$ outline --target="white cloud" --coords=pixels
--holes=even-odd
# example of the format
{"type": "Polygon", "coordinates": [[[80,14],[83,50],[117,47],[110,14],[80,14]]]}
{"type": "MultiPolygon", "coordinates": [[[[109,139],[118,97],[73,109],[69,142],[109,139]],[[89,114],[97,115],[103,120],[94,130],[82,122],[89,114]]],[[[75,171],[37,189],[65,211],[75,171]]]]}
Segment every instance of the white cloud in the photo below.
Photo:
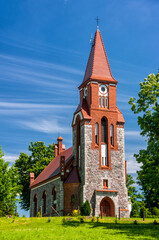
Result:
{"type": "Polygon", "coordinates": [[[135,154],[133,153],[126,153],[125,156],[126,154],[127,166],[127,172],[131,174],[134,173],[136,173],[140,168],[140,167],[142,164],[137,163],[137,162],[133,155],[135,154]]]}
{"type": "Polygon", "coordinates": [[[4,160],[9,162],[14,163],[15,161],[16,160],[17,160],[19,156],[14,154],[5,154],[3,158],[4,160]]]}
{"type": "Polygon", "coordinates": [[[59,124],[57,120],[49,121],[50,120],[46,120],[40,119],[42,120],[36,119],[38,120],[30,121],[19,121],[19,122],[22,126],[27,128],[30,129],[41,132],[48,133],[56,133],[60,134],[65,133],[71,133],[71,127],[61,126],[59,124]]]}
{"type": "Polygon", "coordinates": [[[13,56],[2,54],[0,54],[0,60],[4,65],[4,61],[7,61],[6,65],[7,64],[11,62],[15,64],[19,64],[21,66],[23,65],[33,67],[39,67],[43,69],[53,69],[57,71],[60,71],[72,74],[83,76],[83,71],[67,66],[58,64],[51,63],[43,61],[35,60],[28,58],[22,58],[17,56],[13,56]]]}
{"type": "Polygon", "coordinates": [[[141,136],[140,133],[140,131],[125,131],[125,136],[128,137],[137,137],[141,136]]]}
{"type": "Polygon", "coordinates": [[[15,103],[11,102],[0,102],[0,107],[7,108],[13,108],[17,109],[22,108],[22,109],[26,108],[33,109],[47,109],[45,108],[50,109],[71,109],[77,107],[73,105],[68,105],[52,104],[45,104],[29,103],[19,103],[13,102],[15,103]]]}
{"type": "MultiPolygon", "coordinates": [[[[1,33],[0,38],[0,42],[6,45],[12,46],[16,48],[24,49],[29,51],[34,52],[48,54],[53,56],[58,54],[58,56],[62,54],[68,55],[71,54],[71,55],[73,54],[77,56],[81,56],[83,55],[82,52],[77,51],[72,49],[64,48],[59,47],[47,44],[44,43],[34,39],[27,39],[27,41],[24,40],[22,35],[19,35],[15,37],[11,37],[3,34],[3,36],[1,33]]],[[[64,2],[68,2],[68,0],[64,0],[64,2]]]]}

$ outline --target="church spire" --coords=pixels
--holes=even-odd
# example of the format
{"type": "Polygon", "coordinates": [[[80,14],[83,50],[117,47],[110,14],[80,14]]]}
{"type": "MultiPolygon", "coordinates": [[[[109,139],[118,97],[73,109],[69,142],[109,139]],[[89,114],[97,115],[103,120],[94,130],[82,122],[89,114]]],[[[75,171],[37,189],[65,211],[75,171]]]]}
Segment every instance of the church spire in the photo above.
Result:
{"type": "Polygon", "coordinates": [[[95,34],[90,53],[86,69],[83,81],[81,85],[82,85],[89,80],[104,81],[110,82],[113,83],[117,83],[117,82],[113,77],[111,71],[106,53],[103,42],[101,34],[98,27],[97,26],[97,30],[95,34]]]}

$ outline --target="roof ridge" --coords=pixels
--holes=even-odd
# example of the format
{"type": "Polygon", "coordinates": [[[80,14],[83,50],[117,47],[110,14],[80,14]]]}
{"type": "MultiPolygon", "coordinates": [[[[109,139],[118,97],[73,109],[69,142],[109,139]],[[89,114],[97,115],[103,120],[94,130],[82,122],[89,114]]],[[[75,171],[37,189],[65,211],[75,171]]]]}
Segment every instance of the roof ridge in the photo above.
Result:
{"type": "Polygon", "coordinates": [[[92,73],[90,77],[93,75],[94,67],[95,56],[96,46],[96,41],[97,29],[94,37],[94,42],[95,40],[94,45],[94,51],[93,62],[92,69],[92,73]]]}
{"type": "Polygon", "coordinates": [[[106,52],[106,51],[102,37],[100,31],[99,32],[99,33],[101,40],[104,51],[104,52],[108,66],[110,73],[112,78],[114,79],[112,75],[112,74],[109,63],[108,58],[106,52]]]}

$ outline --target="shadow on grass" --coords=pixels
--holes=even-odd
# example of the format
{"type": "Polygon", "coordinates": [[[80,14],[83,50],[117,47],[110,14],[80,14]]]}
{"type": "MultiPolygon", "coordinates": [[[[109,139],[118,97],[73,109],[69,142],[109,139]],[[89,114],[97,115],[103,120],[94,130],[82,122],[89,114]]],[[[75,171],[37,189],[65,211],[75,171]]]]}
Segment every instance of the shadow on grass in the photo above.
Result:
{"type": "Polygon", "coordinates": [[[154,225],[152,222],[151,224],[145,223],[139,223],[135,225],[134,223],[122,223],[118,222],[118,224],[113,223],[95,222],[84,222],[82,223],[78,221],[72,220],[71,221],[67,221],[63,223],[63,226],[67,227],[71,227],[86,226],[93,229],[96,228],[107,230],[117,230],[113,232],[112,231],[112,235],[125,234],[127,235],[129,239],[134,239],[134,237],[138,237],[140,239],[144,238],[145,239],[159,239],[159,225],[154,225]]]}

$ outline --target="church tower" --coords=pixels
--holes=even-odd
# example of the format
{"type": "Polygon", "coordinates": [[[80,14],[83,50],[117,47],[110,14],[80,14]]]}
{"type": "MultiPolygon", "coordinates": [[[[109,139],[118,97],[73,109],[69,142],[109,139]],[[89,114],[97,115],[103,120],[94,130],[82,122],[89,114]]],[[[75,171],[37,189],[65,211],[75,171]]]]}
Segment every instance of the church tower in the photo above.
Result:
{"type": "Polygon", "coordinates": [[[101,213],[105,216],[114,216],[119,214],[119,208],[121,217],[129,217],[128,202],[128,198],[126,184],[126,168],[124,144],[124,119],[122,114],[116,105],[116,93],[117,81],[113,78],[104,46],[101,34],[98,28],[97,28],[92,45],[85,73],[83,81],[79,87],[80,97],[80,103],[74,114],[72,123],[73,133],[73,147],[74,165],[78,170],[81,181],[79,196],[80,204],[88,200],[90,202],[93,214],[97,216],[101,213]]]}

